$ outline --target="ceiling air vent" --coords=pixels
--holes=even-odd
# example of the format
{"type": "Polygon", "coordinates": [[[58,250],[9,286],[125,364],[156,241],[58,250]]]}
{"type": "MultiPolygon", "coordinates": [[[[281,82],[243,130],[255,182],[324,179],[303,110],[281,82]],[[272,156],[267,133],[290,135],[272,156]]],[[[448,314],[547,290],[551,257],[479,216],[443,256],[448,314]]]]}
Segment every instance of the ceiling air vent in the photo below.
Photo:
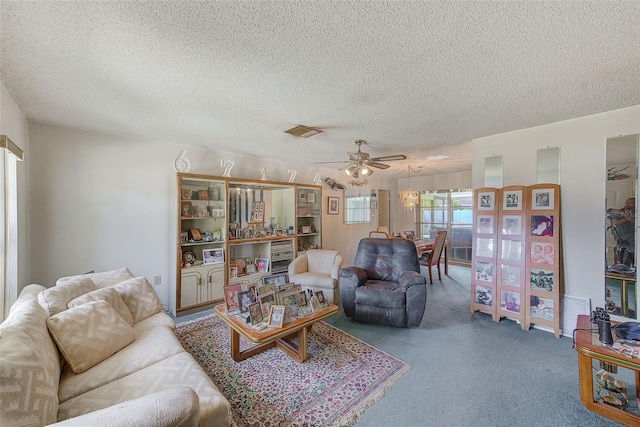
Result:
{"type": "Polygon", "coordinates": [[[298,137],[307,138],[312,136],[324,132],[321,130],[302,125],[299,125],[295,127],[285,131],[286,132],[298,137]]]}

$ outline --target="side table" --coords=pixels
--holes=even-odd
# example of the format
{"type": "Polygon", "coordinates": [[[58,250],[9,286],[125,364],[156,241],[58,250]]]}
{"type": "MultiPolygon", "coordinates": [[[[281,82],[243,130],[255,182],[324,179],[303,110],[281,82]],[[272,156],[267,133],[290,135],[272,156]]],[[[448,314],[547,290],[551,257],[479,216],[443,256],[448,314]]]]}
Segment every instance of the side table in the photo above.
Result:
{"type": "Polygon", "coordinates": [[[635,383],[636,397],[640,397],[640,360],[630,358],[604,346],[598,339],[598,334],[588,331],[597,327],[591,323],[589,315],[578,315],[577,329],[583,329],[575,331],[575,348],[578,354],[578,370],[580,394],[580,400],[586,408],[593,412],[628,426],[640,426],[640,416],[604,403],[594,401],[593,374],[593,359],[633,370],[635,374],[635,383]]]}

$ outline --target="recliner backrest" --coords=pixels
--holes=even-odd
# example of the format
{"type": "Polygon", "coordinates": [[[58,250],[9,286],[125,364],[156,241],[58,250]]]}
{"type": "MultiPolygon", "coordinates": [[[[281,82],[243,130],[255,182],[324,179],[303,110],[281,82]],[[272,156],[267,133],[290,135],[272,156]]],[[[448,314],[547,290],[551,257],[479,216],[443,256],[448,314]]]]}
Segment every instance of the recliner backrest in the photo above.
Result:
{"type": "Polygon", "coordinates": [[[413,271],[420,272],[420,268],[415,245],[412,241],[404,239],[395,239],[365,238],[360,241],[356,255],[354,265],[365,270],[369,279],[390,281],[397,282],[404,271],[413,271]]]}

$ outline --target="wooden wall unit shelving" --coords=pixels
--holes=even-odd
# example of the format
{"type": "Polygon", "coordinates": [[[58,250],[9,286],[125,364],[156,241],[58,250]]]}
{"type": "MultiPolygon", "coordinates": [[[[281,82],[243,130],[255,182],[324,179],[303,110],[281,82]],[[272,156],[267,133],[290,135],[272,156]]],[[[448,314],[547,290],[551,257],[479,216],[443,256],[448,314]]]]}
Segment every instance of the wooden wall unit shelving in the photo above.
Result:
{"type": "Polygon", "coordinates": [[[204,306],[224,300],[223,286],[227,284],[240,283],[252,284],[260,281],[263,276],[286,271],[289,263],[294,259],[301,247],[321,247],[321,186],[263,181],[194,174],[177,173],[178,212],[176,286],[176,312],[204,306]],[[262,259],[266,268],[262,271],[246,269],[231,277],[231,266],[252,264],[257,267],[256,258],[262,259]],[[204,251],[217,257],[214,263],[207,257],[208,263],[204,265],[204,251]]]}

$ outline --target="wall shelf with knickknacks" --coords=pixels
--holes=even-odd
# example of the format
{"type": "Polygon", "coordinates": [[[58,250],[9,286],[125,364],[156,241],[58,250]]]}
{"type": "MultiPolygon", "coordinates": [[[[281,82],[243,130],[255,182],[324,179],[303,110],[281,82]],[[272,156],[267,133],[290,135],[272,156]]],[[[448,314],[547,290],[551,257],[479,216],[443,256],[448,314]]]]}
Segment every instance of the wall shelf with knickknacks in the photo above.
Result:
{"type": "Polygon", "coordinates": [[[225,282],[226,264],[225,258],[227,229],[226,222],[227,203],[225,198],[227,191],[227,183],[223,178],[200,175],[179,173],[177,177],[178,191],[178,237],[176,291],[176,310],[180,311],[198,307],[223,299],[222,288],[225,282]]]}
{"type": "Polygon", "coordinates": [[[321,248],[321,214],[322,210],[321,199],[321,191],[320,187],[314,186],[297,186],[296,189],[296,226],[298,238],[296,248],[298,252],[304,251],[310,249],[316,249],[321,248]]]}
{"type": "Polygon", "coordinates": [[[321,187],[314,185],[301,185],[279,182],[182,173],[177,173],[177,226],[176,311],[180,312],[224,301],[223,285],[240,283],[249,285],[259,282],[263,276],[287,271],[289,264],[301,250],[321,247],[321,187]]]}

